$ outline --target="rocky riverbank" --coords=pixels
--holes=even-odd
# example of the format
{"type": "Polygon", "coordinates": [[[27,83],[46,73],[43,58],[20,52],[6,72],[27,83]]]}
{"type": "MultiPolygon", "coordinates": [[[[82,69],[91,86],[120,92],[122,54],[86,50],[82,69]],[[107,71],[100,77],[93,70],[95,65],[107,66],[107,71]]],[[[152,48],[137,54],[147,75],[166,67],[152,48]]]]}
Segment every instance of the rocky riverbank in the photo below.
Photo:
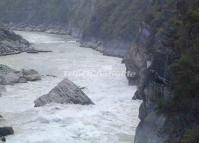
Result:
{"type": "MultiPolygon", "coordinates": [[[[101,40],[96,38],[92,38],[88,40],[86,40],[81,37],[82,33],[69,30],[67,27],[61,26],[55,26],[49,25],[51,26],[45,25],[38,25],[40,26],[17,24],[9,24],[4,26],[12,30],[23,31],[29,31],[40,32],[44,32],[52,34],[65,34],[70,35],[75,38],[76,38],[80,41],[81,45],[81,47],[84,47],[91,48],[100,52],[107,56],[119,57],[122,58],[126,57],[127,54],[131,44],[131,42],[122,40],[101,40]]],[[[42,51],[37,51],[40,52],[42,51]]]]}
{"type": "Polygon", "coordinates": [[[15,34],[15,33],[4,28],[0,28],[0,56],[10,55],[14,54],[18,54],[24,52],[31,51],[29,50],[34,50],[29,43],[20,36],[15,34]]]}
{"type": "MultiPolygon", "coordinates": [[[[8,55],[17,54],[24,52],[31,52],[36,51],[29,43],[29,42],[25,40],[20,36],[11,31],[8,30],[4,28],[0,28],[0,56],[4,56],[8,55]]],[[[18,71],[9,67],[5,65],[0,64],[0,97],[3,91],[4,93],[5,91],[5,85],[12,85],[18,83],[25,83],[29,81],[32,81],[41,80],[41,77],[37,71],[33,70],[24,70],[18,71]]],[[[14,134],[14,131],[12,127],[0,127],[0,137],[4,143],[6,141],[5,136],[14,134]]],[[[3,118],[1,115],[0,114],[0,118],[3,118]]],[[[0,120],[1,123],[1,119],[0,120]]]]}
{"type": "MultiPolygon", "coordinates": [[[[5,87],[5,85],[13,85],[19,83],[25,83],[29,81],[34,81],[41,80],[41,77],[37,71],[33,70],[24,70],[18,71],[13,69],[9,67],[4,65],[0,65],[0,97],[2,93],[2,92],[6,92],[5,87]]],[[[12,127],[0,127],[0,139],[2,136],[2,140],[5,140],[5,136],[14,134],[14,131],[12,127]]],[[[1,121],[1,119],[0,118],[0,123],[1,121]]],[[[2,118],[4,117],[0,117],[1,118],[2,118]]]]}

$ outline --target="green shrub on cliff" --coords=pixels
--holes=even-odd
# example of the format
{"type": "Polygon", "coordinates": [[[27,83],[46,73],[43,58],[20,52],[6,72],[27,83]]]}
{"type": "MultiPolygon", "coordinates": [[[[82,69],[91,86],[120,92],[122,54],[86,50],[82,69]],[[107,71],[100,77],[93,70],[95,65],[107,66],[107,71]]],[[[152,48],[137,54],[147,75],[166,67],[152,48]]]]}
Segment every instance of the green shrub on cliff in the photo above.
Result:
{"type": "MultiPolygon", "coordinates": [[[[171,89],[172,97],[168,99],[161,97],[158,103],[158,109],[159,113],[164,113],[173,124],[173,128],[169,129],[167,132],[171,137],[171,141],[170,139],[168,143],[177,141],[177,143],[198,143],[199,139],[199,114],[199,110],[198,106],[199,102],[199,0],[190,0],[188,1],[184,0],[180,0],[175,2],[175,7],[173,17],[169,17],[169,19],[166,26],[163,24],[156,28],[161,29],[161,33],[160,30],[156,30],[155,33],[160,32],[163,36],[162,41],[164,42],[164,46],[171,49],[175,54],[174,58],[170,55],[173,59],[169,64],[169,70],[171,74],[170,83],[169,88],[171,89]],[[169,32],[168,28],[169,29],[173,29],[173,32],[169,32]]],[[[161,15],[168,14],[166,7],[161,13],[161,15]]],[[[155,19],[160,19],[156,17],[155,19]]]]}

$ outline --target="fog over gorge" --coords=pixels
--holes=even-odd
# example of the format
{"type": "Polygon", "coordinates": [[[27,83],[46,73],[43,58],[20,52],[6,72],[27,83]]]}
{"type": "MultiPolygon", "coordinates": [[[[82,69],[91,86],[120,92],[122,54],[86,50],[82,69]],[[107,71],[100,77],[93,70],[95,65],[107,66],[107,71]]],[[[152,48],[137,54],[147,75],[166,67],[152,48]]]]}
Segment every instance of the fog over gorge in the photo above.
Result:
{"type": "Polygon", "coordinates": [[[0,0],[0,142],[15,143],[198,143],[199,139],[199,56],[199,0],[107,0],[0,0]]]}

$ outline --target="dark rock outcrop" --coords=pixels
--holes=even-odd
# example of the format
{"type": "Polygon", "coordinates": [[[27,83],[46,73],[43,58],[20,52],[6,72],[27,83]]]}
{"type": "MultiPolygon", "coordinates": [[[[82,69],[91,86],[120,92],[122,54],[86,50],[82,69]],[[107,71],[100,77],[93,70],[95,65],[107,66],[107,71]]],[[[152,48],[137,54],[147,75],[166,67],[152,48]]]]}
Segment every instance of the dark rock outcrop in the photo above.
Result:
{"type": "Polygon", "coordinates": [[[12,127],[0,127],[0,137],[4,137],[9,135],[13,135],[14,133],[14,131],[12,127]]]}
{"type": "Polygon", "coordinates": [[[35,105],[35,107],[38,107],[43,106],[50,103],[70,104],[79,104],[84,105],[93,104],[93,102],[87,97],[83,91],[72,82],[67,79],[65,79],[61,82],[46,95],[41,96],[41,97],[34,101],[35,105]]]}

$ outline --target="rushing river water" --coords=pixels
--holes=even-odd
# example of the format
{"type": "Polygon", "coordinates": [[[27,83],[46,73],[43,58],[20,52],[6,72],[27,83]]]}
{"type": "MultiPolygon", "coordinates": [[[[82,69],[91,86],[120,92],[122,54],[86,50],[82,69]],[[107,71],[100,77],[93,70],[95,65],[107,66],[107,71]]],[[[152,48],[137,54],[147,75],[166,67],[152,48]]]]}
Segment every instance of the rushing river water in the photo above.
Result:
{"type": "Polygon", "coordinates": [[[138,118],[138,110],[140,103],[137,101],[132,101],[131,99],[135,91],[135,87],[130,87],[125,76],[125,66],[121,63],[121,59],[112,57],[104,56],[100,53],[91,49],[80,47],[80,44],[74,39],[68,36],[50,34],[33,32],[16,32],[32,43],[36,49],[51,50],[54,52],[48,53],[30,54],[24,53],[10,56],[0,57],[0,63],[5,64],[17,69],[27,68],[28,69],[32,68],[38,71],[43,75],[41,81],[25,83],[6,87],[7,90],[0,99],[0,112],[6,119],[2,124],[13,126],[15,130],[15,135],[7,137],[7,143],[132,143],[135,132],[135,129],[139,121],[138,118]],[[38,108],[34,108],[34,100],[38,97],[49,92],[57,83],[61,81],[64,77],[68,78],[81,87],[85,87],[84,91],[91,99],[96,105],[83,106],[79,105],[66,105],[52,104],[38,108]],[[47,75],[53,75],[57,77],[45,76],[47,75]]]}

